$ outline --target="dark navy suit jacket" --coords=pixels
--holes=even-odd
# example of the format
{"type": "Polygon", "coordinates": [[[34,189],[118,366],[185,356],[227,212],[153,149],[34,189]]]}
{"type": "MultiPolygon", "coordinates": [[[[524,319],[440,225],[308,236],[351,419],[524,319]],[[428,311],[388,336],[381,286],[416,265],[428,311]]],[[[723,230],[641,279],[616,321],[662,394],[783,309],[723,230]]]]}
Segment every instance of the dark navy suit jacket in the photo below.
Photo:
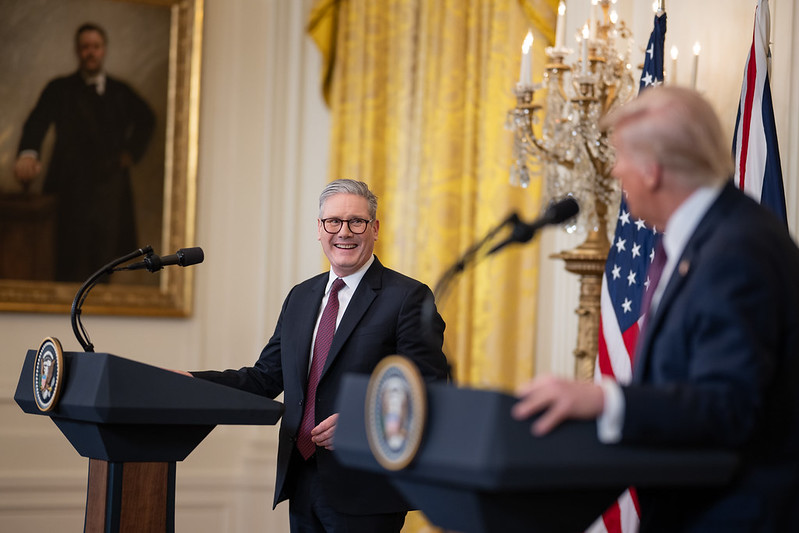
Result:
{"type": "MultiPolygon", "coordinates": [[[[426,285],[386,268],[376,258],[355,291],[336,331],[317,390],[316,425],[334,414],[338,389],[345,372],[370,373],[384,356],[395,354],[407,356],[415,362],[426,380],[445,380],[447,373],[447,361],[442,351],[444,323],[436,311],[430,325],[421,326],[422,304],[433,295],[426,285]]],[[[291,457],[303,412],[312,336],[329,273],[323,273],[295,286],[286,298],[274,333],[254,366],[221,372],[193,372],[195,376],[274,398],[283,391],[285,408],[280,430],[274,505],[291,496],[291,457]]],[[[318,473],[328,501],[337,511],[349,514],[375,514],[408,510],[409,506],[383,476],[344,468],[329,450],[317,448],[318,473]]]]}
{"type": "Polygon", "coordinates": [[[639,490],[642,531],[799,531],[799,251],[783,225],[764,209],[728,183],[710,208],[690,239],[640,342],[634,363],[633,383],[623,388],[626,408],[622,442],[665,446],[702,445],[740,450],[743,464],[730,485],[719,489],[639,490]]]}

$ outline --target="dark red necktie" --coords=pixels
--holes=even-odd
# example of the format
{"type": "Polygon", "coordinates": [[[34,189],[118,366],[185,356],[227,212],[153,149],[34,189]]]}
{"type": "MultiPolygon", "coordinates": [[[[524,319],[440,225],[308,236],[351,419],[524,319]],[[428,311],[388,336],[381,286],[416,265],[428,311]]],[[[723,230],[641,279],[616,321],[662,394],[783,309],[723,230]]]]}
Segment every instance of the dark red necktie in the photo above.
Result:
{"type": "Polygon", "coordinates": [[[336,278],[332,285],[327,303],[321,315],[313,350],[313,356],[309,373],[302,422],[298,433],[297,446],[304,459],[309,459],[315,452],[316,447],[311,438],[311,432],[315,425],[315,411],[316,389],[330,349],[335,332],[339,306],[338,297],[338,291],[346,285],[341,278],[336,278]]]}
{"type": "Polygon", "coordinates": [[[653,296],[656,291],[662,275],[667,259],[666,253],[662,243],[662,238],[657,240],[653,260],[647,272],[647,276],[649,279],[649,285],[643,296],[642,306],[641,311],[646,314],[643,325],[642,330],[644,330],[650,318],[652,301],[653,296]]]}

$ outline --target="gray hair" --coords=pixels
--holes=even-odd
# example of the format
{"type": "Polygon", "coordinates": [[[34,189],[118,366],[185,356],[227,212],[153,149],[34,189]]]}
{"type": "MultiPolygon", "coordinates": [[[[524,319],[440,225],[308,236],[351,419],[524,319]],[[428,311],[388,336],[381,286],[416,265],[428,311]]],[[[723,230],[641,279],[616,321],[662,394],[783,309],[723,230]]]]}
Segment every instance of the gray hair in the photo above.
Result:
{"type": "Polygon", "coordinates": [[[377,197],[369,188],[367,184],[363,182],[350,179],[338,179],[329,183],[322,191],[319,198],[319,217],[322,218],[322,209],[326,200],[331,197],[338,194],[350,194],[362,197],[366,199],[368,203],[369,217],[375,221],[377,214],[377,197]]]}
{"type": "Polygon", "coordinates": [[[605,117],[600,123],[600,127],[607,130],[613,128],[642,156],[651,157],[665,168],[674,171],[684,183],[692,187],[722,182],[728,179],[733,170],[733,159],[717,116],[709,102],[694,90],[679,87],[659,86],[647,90],[637,97],[605,117]]]}

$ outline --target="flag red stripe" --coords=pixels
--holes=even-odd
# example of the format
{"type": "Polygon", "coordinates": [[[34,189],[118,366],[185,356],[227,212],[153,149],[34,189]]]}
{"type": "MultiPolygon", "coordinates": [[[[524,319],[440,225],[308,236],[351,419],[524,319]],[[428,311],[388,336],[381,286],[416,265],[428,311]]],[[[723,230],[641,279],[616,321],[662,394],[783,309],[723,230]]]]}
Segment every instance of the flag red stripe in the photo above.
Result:
{"type": "Polygon", "coordinates": [[[602,317],[600,313],[599,322],[598,355],[598,364],[601,375],[615,378],[608,351],[604,336],[602,317]]]}
{"type": "Polygon", "coordinates": [[[639,327],[637,322],[621,334],[625,345],[626,350],[630,360],[630,365],[632,368],[633,359],[635,352],[639,331],[639,327]]]}
{"type": "Polygon", "coordinates": [[[640,506],[637,494],[635,487],[631,487],[628,489],[635,508],[636,510],[637,515],[640,516],[641,514],[640,510],[640,506]]]}
{"type": "Polygon", "coordinates": [[[753,36],[753,42],[750,51],[746,75],[746,97],[744,105],[744,111],[741,124],[742,128],[741,151],[739,163],[739,189],[744,190],[745,186],[746,172],[746,162],[748,153],[749,137],[754,96],[755,96],[755,89],[757,70],[757,65],[754,40],[754,33],[753,36]]]}
{"type": "Polygon", "coordinates": [[[602,517],[607,533],[623,533],[621,523],[621,510],[618,501],[616,501],[603,513],[602,517]]]}

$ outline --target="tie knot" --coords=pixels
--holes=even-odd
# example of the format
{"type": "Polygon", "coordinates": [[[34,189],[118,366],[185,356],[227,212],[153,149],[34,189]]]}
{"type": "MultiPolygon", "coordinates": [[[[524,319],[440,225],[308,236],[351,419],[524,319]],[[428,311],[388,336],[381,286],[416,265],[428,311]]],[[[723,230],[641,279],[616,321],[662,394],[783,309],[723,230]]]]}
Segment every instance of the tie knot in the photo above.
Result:
{"type": "Polygon", "coordinates": [[[340,289],[347,285],[345,283],[341,278],[336,278],[333,283],[331,287],[330,294],[331,296],[338,293],[340,289]]]}

